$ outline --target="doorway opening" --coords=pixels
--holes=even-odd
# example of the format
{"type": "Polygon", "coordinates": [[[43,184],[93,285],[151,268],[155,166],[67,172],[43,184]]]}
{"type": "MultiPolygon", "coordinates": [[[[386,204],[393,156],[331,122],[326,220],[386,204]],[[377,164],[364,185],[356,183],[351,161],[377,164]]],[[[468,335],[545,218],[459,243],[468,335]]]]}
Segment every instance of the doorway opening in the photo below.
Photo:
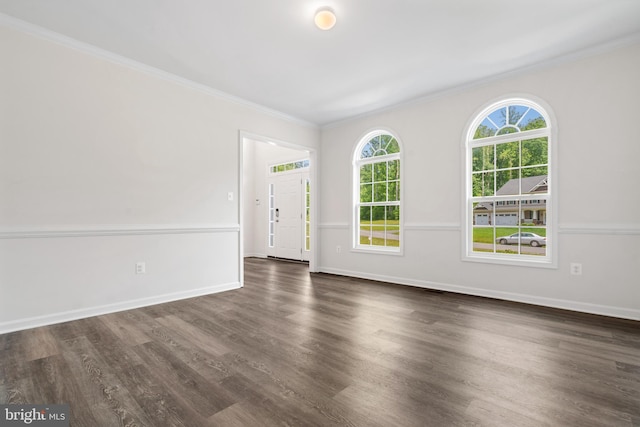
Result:
{"type": "MultiPolygon", "coordinates": [[[[240,156],[241,164],[240,183],[241,195],[240,218],[240,242],[242,259],[250,257],[265,258],[273,258],[308,263],[310,272],[316,272],[316,207],[314,203],[316,189],[314,185],[317,168],[315,150],[302,146],[242,132],[240,132],[240,156]]],[[[243,270],[241,270],[241,284],[243,281],[243,270]]]]}

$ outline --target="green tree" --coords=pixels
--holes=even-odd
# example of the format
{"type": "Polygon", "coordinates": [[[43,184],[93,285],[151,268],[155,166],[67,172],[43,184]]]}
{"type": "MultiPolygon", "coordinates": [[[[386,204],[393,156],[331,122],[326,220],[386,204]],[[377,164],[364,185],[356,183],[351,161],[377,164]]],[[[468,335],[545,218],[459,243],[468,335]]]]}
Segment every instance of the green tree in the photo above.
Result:
{"type": "Polygon", "coordinates": [[[541,165],[546,165],[548,162],[548,141],[546,137],[538,138],[522,141],[522,166],[541,165]]]}
{"type": "Polygon", "coordinates": [[[523,131],[537,129],[547,127],[546,122],[543,117],[539,116],[529,121],[521,127],[522,132],[523,131]]]}
{"type": "Polygon", "coordinates": [[[495,129],[489,127],[485,125],[481,124],[476,129],[473,140],[474,139],[479,139],[488,137],[496,135],[495,134],[495,129]]]}

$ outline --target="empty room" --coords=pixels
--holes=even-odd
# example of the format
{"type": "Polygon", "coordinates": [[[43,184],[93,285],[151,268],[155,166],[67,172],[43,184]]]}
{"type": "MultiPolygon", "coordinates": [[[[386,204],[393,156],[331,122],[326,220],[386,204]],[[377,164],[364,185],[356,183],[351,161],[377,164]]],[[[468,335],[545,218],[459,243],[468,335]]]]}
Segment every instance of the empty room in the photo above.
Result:
{"type": "Polygon", "coordinates": [[[503,1],[259,0],[175,2],[0,0],[0,426],[591,426],[640,427],[640,137],[640,2],[632,0],[503,1]]]}

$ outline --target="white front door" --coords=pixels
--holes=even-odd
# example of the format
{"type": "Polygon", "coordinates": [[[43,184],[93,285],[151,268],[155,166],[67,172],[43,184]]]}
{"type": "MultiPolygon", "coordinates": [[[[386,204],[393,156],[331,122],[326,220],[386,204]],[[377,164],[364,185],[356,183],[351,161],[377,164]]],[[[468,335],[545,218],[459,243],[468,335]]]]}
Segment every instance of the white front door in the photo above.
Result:
{"type": "Polygon", "coordinates": [[[270,198],[269,229],[272,234],[269,238],[269,244],[267,250],[267,255],[281,258],[299,260],[309,259],[305,246],[305,197],[306,179],[309,175],[305,173],[283,173],[285,174],[272,176],[269,180],[270,198]]]}

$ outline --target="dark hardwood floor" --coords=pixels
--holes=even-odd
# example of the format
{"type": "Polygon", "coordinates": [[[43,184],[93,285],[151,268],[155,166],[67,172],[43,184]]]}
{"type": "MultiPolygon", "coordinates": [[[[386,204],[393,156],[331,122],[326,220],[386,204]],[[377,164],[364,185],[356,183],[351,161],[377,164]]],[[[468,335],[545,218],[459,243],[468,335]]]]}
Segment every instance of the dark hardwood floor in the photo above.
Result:
{"type": "Polygon", "coordinates": [[[0,403],[70,403],[73,426],[401,426],[640,426],[640,322],[636,322],[321,274],[310,275],[305,265],[258,259],[246,260],[246,281],[244,289],[28,330],[0,336],[0,403]]]}

